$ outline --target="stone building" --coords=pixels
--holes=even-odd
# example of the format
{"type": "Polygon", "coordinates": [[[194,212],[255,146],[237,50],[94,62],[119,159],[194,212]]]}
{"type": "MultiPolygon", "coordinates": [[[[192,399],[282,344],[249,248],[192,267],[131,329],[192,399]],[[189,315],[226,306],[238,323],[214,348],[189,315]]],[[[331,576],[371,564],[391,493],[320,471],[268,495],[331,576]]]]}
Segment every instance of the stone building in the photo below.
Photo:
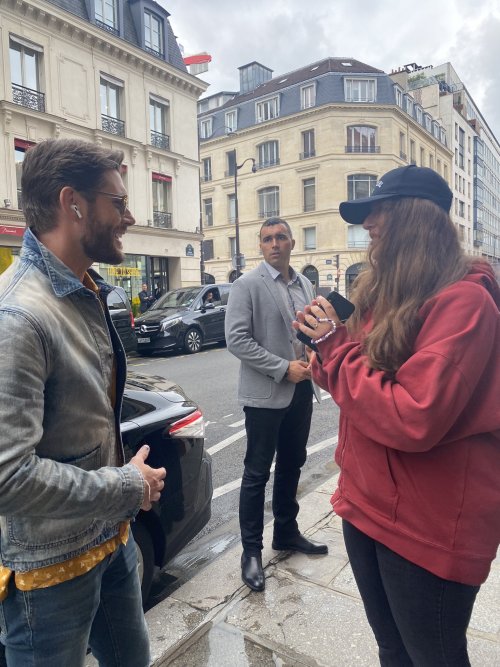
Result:
{"type": "Polygon", "coordinates": [[[162,290],[200,282],[199,162],[197,134],[197,100],[207,86],[188,72],[169,22],[169,13],[153,0],[3,0],[0,7],[0,119],[2,130],[0,148],[0,271],[19,253],[24,224],[20,183],[21,164],[25,153],[32,144],[49,137],[76,138],[123,150],[125,154],[123,177],[130,196],[130,207],[137,221],[124,238],[126,261],[120,267],[96,266],[97,270],[112,283],[122,285],[131,297],[136,297],[144,281],[162,290]]]}
{"type": "Polygon", "coordinates": [[[381,175],[393,168],[422,160],[450,182],[452,158],[445,127],[416,101],[411,93],[380,70],[351,58],[328,58],[274,78],[268,68],[255,62],[240,68],[240,91],[219,93],[199,101],[199,117],[204,263],[207,281],[235,280],[237,235],[245,271],[261,262],[257,233],[264,219],[272,215],[280,215],[290,222],[296,241],[292,257],[293,265],[312,280],[320,291],[335,289],[346,294],[360,267],[369,239],[362,227],[344,224],[338,212],[339,201],[368,196],[381,175]],[[236,202],[238,207],[238,222],[236,226],[236,202]]]}

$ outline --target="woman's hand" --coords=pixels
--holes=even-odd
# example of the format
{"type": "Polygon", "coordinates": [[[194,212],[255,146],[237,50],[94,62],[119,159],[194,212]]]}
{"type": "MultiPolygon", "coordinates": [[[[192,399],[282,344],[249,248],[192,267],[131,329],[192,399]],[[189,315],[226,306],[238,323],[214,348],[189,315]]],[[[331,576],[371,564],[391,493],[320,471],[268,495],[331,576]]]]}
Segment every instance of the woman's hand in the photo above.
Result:
{"type": "Polygon", "coordinates": [[[311,305],[305,306],[304,311],[297,311],[297,319],[293,321],[292,325],[294,329],[299,330],[314,340],[321,338],[334,328],[341,324],[335,310],[324,296],[319,296],[312,301],[311,305]]]}

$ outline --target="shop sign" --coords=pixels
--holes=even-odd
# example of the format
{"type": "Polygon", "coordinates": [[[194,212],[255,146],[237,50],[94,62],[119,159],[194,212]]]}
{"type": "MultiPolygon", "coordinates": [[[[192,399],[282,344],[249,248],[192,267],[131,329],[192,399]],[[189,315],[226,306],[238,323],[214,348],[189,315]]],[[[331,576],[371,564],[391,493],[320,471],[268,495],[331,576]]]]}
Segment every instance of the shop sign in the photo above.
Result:
{"type": "Polygon", "coordinates": [[[141,270],[138,268],[132,267],[112,266],[108,266],[108,275],[120,277],[141,277],[141,270]]]}
{"type": "Polygon", "coordinates": [[[0,234],[2,234],[21,237],[24,235],[25,227],[20,227],[8,225],[0,225],[0,234]]]}
{"type": "Polygon", "coordinates": [[[190,257],[194,257],[194,249],[192,245],[191,244],[187,244],[185,252],[186,256],[190,257]]]}

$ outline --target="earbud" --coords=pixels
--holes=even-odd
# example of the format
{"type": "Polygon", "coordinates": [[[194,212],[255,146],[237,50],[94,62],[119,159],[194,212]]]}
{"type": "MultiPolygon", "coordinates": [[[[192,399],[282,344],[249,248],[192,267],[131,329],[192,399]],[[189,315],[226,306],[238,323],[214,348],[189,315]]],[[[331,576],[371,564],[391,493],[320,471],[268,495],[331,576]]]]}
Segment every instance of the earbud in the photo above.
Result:
{"type": "Polygon", "coordinates": [[[72,207],[75,212],[75,213],[79,219],[82,219],[82,215],[78,208],[79,207],[75,204],[76,205],[72,205],[72,207]]]}

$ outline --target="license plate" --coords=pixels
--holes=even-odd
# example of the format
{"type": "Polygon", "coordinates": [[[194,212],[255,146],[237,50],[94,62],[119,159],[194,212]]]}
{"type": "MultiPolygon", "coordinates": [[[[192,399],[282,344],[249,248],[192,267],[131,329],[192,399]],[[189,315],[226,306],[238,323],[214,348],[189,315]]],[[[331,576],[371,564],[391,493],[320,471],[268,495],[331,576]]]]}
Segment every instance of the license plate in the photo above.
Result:
{"type": "Polygon", "coordinates": [[[138,337],[137,340],[138,343],[150,343],[150,338],[148,337],[138,337]]]}

